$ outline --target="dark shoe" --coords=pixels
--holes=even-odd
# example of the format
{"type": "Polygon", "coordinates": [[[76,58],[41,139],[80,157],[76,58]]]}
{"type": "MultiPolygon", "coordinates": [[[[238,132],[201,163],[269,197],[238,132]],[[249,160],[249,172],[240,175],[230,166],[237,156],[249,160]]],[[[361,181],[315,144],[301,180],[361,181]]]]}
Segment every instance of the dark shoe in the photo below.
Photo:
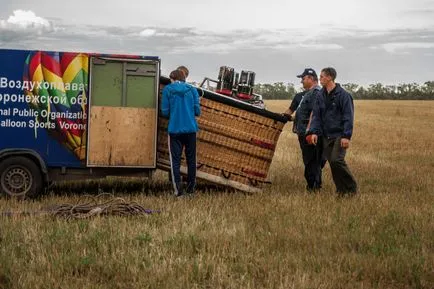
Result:
{"type": "Polygon", "coordinates": [[[187,184],[186,193],[188,195],[193,196],[195,194],[196,184],[189,184],[188,186],[187,184]]]}
{"type": "Polygon", "coordinates": [[[175,195],[176,197],[180,197],[185,194],[184,193],[184,192],[182,183],[177,183],[175,184],[176,188],[175,191],[175,195]]]}
{"type": "Polygon", "coordinates": [[[338,198],[342,198],[342,199],[355,197],[357,194],[357,192],[338,192],[338,198]]]}
{"type": "Polygon", "coordinates": [[[321,186],[311,186],[308,185],[307,184],[306,189],[308,192],[309,193],[319,193],[321,189],[321,186]]]}
{"type": "Polygon", "coordinates": [[[189,192],[185,194],[186,196],[192,198],[196,195],[194,191],[193,192],[189,192]]]}
{"type": "Polygon", "coordinates": [[[177,192],[179,193],[174,196],[177,198],[182,198],[186,196],[187,195],[183,192],[177,192]]]}

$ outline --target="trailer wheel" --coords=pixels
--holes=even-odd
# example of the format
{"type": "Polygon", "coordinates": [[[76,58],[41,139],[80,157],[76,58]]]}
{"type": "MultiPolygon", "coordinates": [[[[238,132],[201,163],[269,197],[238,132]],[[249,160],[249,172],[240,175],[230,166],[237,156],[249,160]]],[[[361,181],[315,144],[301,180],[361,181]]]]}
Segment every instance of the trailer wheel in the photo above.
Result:
{"type": "Polygon", "coordinates": [[[31,160],[25,157],[19,156],[14,157],[10,157],[4,160],[0,164],[0,191],[5,194],[11,197],[36,197],[42,188],[42,176],[39,167],[31,160]]]}

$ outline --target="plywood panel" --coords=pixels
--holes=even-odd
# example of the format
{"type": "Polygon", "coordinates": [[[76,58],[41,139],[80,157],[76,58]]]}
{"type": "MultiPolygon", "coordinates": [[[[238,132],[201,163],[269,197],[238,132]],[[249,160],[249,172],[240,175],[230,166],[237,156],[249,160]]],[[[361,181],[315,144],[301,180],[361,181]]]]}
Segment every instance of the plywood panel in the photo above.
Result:
{"type": "Polygon", "coordinates": [[[145,108],[110,107],[92,106],[89,124],[88,166],[125,167],[123,166],[138,167],[147,167],[154,166],[155,162],[155,151],[156,109],[145,108]]]}

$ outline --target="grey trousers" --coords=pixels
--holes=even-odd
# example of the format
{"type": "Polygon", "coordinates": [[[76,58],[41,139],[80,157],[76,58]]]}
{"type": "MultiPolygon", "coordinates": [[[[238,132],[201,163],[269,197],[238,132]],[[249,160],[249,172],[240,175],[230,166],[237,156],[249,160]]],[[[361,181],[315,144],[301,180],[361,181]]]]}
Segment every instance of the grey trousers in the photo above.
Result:
{"type": "Polygon", "coordinates": [[[335,184],[337,193],[342,194],[349,194],[357,192],[357,184],[355,179],[345,161],[346,149],[343,149],[340,144],[341,138],[330,139],[326,137],[323,137],[323,154],[329,163],[330,164],[333,180],[335,184]]]}

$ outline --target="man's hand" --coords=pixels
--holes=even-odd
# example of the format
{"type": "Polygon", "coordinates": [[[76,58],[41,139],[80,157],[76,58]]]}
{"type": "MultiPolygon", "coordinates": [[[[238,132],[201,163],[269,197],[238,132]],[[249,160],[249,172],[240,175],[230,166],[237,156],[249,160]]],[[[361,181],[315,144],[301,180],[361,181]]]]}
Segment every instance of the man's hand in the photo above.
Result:
{"type": "Polygon", "coordinates": [[[346,138],[341,138],[341,147],[345,149],[349,148],[350,144],[350,140],[346,138]]]}
{"type": "Polygon", "coordinates": [[[288,121],[292,121],[293,120],[292,116],[293,112],[289,107],[285,112],[282,113],[283,116],[287,118],[288,121]]]}
{"type": "Polygon", "coordinates": [[[318,136],[315,134],[310,134],[312,135],[307,135],[306,138],[307,143],[311,145],[316,145],[318,140],[318,136]]]}
{"type": "Polygon", "coordinates": [[[286,113],[282,113],[282,117],[283,115],[286,119],[287,118],[288,121],[292,121],[293,120],[291,115],[285,112],[286,113]]]}

